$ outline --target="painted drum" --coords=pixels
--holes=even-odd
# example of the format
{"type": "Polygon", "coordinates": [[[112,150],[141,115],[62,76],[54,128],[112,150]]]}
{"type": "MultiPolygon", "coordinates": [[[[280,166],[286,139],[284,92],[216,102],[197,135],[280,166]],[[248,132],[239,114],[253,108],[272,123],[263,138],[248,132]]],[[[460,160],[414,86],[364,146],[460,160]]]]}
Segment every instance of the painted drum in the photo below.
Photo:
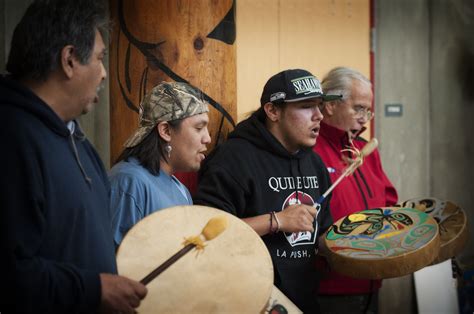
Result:
{"type": "Polygon", "coordinates": [[[440,243],[440,250],[439,254],[433,262],[435,264],[442,262],[459,254],[466,244],[468,237],[467,217],[464,210],[453,202],[439,199],[434,197],[421,197],[408,200],[400,204],[401,207],[405,207],[414,208],[428,214],[434,218],[439,223],[440,243]]]}
{"type": "Polygon", "coordinates": [[[328,249],[327,256],[332,269],[342,274],[356,278],[375,279],[393,278],[410,274],[430,264],[439,255],[440,240],[437,222],[429,215],[412,208],[384,207],[360,211],[339,219],[328,231],[325,237],[325,243],[328,249]]]}
{"type": "Polygon", "coordinates": [[[271,258],[265,245],[258,234],[244,222],[236,217],[218,209],[202,206],[177,206],[158,211],[144,218],[127,233],[117,252],[117,262],[119,274],[139,281],[183,247],[184,238],[199,235],[206,224],[212,218],[225,215],[228,222],[227,228],[214,239],[207,241],[203,251],[192,250],[183,256],[147,285],[148,293],[137,310],[140,313],[219,313],[230,312],[259,313],[265,309],[273,289],[273,270],[271,258]]]}

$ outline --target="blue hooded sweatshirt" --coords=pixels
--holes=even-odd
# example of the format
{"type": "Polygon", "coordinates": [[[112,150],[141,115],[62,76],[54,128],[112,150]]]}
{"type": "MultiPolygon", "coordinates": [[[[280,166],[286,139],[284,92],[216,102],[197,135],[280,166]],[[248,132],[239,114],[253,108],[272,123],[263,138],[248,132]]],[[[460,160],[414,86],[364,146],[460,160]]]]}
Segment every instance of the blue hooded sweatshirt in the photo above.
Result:
{"type": "Polygon", "coordinates": [[[11,309],[15,312],[30,313],[91,313],[98,311],[101,295],[100,273],[116,273],[116,265],[108,197],[109,189],[107,175],[100,159],[91,144],[86,139],[74,120],[75,131],[71,131],[52,109],[27,88],[6,77],[0,77],[0,141],[2,148],[0,155],[0,164],[3,168],[0,177],[1,267],[1,284],[8,293],[2,295],[2,307],[11,309]]]}

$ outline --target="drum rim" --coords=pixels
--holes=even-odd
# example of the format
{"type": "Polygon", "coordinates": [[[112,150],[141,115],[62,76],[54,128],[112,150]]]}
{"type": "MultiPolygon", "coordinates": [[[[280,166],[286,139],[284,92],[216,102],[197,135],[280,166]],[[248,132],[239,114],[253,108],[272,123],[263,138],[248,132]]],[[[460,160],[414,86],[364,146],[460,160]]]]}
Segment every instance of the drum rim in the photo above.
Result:
{"type": "Polygon", "coordinates": [[[457,207],[459,210],[458,214],[462,215],[463,224],[462,227],[455,237],[452,238],[447,241],[443,242],[440,235],[440,252],[438,256],[433,260],[432,265],[434,265],[445,261],[461,253],[467,242],[469,238],[468,220],[464,209],[459,206],[455,203],[448,200],[447,203],[457,207]]]}
{"type": "MultiPolygon", "coordinates": [[[[450,205],[455,207],[459,210],[461,215],[462,215],[463,225],[454,237],[446,241],[441,238],[441,227],[440,230],[440,251],[438,256],[433,260],[432,265],[440,263],[449,259],[461,253],[465,246],[469,238],[468,221],[466,213],[464,209],[453,201],[441,199],[440,198],[431,196],[425,197],[419,196],[421,197],[416,197],[403,201],[396,206],[401,206],[408,202],[418,202],[424,199],[429,199],[437,201],[446,203],[445,208],[450,205]]],[[[428,215],[432,215],[430,212],[428,215]]]]}

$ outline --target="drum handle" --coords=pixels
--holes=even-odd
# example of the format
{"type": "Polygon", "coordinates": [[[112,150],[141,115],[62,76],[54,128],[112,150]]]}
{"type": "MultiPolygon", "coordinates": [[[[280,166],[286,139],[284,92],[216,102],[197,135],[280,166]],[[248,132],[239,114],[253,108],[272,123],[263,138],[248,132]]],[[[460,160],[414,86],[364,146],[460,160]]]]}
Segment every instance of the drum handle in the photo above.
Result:
{"type": "Polygon", "coordinates": [[[150,273],[142,279],[141,278],[140,283],[146,285],[154,279],[164,271],[187,253],[193,249],[197,245],[190,243],[184,247],[179,251],[169,258],[150,273]]]}
{"type": "Polygon", "coordinates": [[[203,250],[205,245],[203,237],[205,241],[209,241],[220,235],[228,226],[228,218],[222,215],[220,215],[210,219],[204,227],[199,235],[185,238],[184,247],[156,268],[150,273],[140,280],[140,283],[146,285],[154,279],[169,267],[186,254],[194,248],[196,248],[199,250],[203,250]]]}

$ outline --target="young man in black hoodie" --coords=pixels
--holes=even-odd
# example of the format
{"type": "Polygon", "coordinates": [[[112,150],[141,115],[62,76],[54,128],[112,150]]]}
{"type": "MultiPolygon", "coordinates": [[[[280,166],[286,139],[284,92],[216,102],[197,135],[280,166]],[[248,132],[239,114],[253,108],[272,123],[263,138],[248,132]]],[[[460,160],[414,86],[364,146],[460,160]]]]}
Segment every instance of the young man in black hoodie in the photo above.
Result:
{"type": "Polygon", "coordinates": [[[330,183],[327,171],[320,158],[312,150],[317,138],[322,117],[321,111],[325,101],[341,98],[323,94],[319,81],[310,72],[300,69],[282,71],[270,78],[265,86],[260,101],[262,106],[250,118],[238,124],[225,143],[219,146],[206,160],[201,172],[195,203],[216,207],[231,213],[243,219],[260,235],[267,246],[272,257],[275,276],[273,283],[305,313],[314,313],[319,310],[313,296],[318,284],[313,261],[318,249],[318,238],[332,223],[327,198],[320,205],[315,202],[329,187],[330,183]]]}
{"type": "Polygon", "coordinates": [[[146,293],[146,289],[142,284],[117,275],[108,198],[109,187],[106,173],[97,153],[85,137],[75,119],[90,110],[98,100],[98,91],[107,74],[102,62],[106,49],[100,31],[106,25],[105,12],[97,0],[64,1],[58,0],[40,0],[33,2],[15,29],[7,65],[8,76],[0,77],[0,142],[4,148],[0,156],[0,163],[4,168],[0,177],[1,265],[0,281],[2,286],[0,313],[93,313],[98,311],[132,313],[146,293]]]}

